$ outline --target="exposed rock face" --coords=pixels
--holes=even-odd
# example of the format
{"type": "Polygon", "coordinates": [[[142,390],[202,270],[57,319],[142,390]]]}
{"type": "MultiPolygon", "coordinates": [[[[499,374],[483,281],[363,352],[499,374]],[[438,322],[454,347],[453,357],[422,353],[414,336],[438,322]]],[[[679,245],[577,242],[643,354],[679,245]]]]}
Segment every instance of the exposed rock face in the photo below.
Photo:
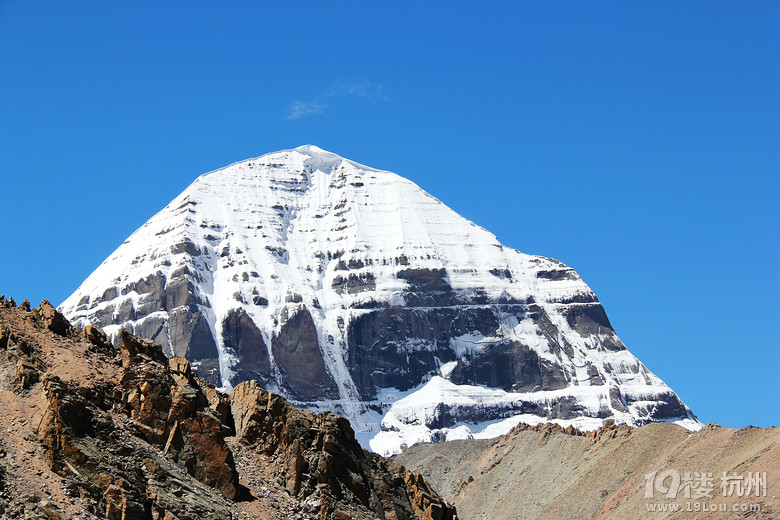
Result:
{"type": "Polygon", "coordinates": [[[308,310],[304,308],[296,312],[284,321],[278,334],[272,340],[272,351],[278,367],[281,373],[281,381],[284,388],[289,388],[298,399],[305,400],[316,400],[324,398],[334,398],[338,395],[332,378],[327,371],[319,346],[319,341],[316,327],[308,310]]]}
{"type": "Polygon", "coordinates": [[[70,325],[64,316],[51,305],[48,301],[44,299],[39,306],[37,310],[42,323],[46,328],[55,333],[61,335],[66,335],[70,329],[70,325]]]}
{"type": "Polygon", "coordinates": [[[193,374],[190,362],[182,356],[166,357],[157,343],[122,332],[119,349],[113,348],[104,332],[93,325],[77,331],[45,302],[37,309],[17,308],[0,296],[0,433],[0,517],[5,518],[144,520],[232,520],[240,518],[297,519],[455,519],[455,510],[401,466],[361,450],[346,419],[330,414],[315,415],[295,408],[280,396],[266,392],[255,382],[241,383],[229,397],[193,374]]]}
{"type": "Polygon", "coordinates": [[[236,353],[240,370],[238,377],[244,380],[257,380],[266,385],[272,381],[273,377],[269,353],[262,333],[243,309],[237,309],[230,312],[222,324],[221,334],[226,348],[236,353]]]}
{"type": "MultiPolygon", "coordinates": [[[[458,361],[448,379],[459,385],[481,385],[518,392],[561,389],[570,385],[570,375],[562,365],[540,357],[538,353],[523,342],[510,339],[496,341],[489,349],[460,358],[452,347],[461,337],[501,338],[504,318],[508,314],[523,320],[530,319],[540,324],[545,335],[552,337],[561,336],[561,332],[546,317],[543,310],[534,305],[512,305],[492,306],[486,305],[474,308],[455,306],[443,308],[394,308],[368,312],[360,315],[350,322],[348,329],[348,366],[362,397],[368,401],[375,396],[378,389],[390,387],[405,390],[415,387],[426,376],[436,372],[443,362],[458,361]],[[423,341],[431,345],[431,349],[408,350],[403,346],[423,341]]],[[[566,348],[556,343],[552,347],[552,354],[560,358],[573,355],[571,347],[566,348]]],[[[588,382],[595,385],[604,384],[592,362],[587,365],[594,373],[588,382]]],[[[577,314],[586,313],[586,309],[577,309],[577,314]]],[[[620,344],[618,350],[626,350],[620,344]]]]}
{"type": "Polygon", "coordinates": [[[208,399],[191,373],[189,361],[181,357],[165,358],[159,345],[130,335],[123,331],[121,340],[120,353],[124,370],[120,380],[123,391],[122,400],[134,425],[138,428],[140,435],[149,442],[163,449],[164,453],[183,466],[198,480],[221,491],[228,498],[234,499],[238,497],[238,478],[232,456],[223,438],[232,433],[211,410],[208,399]]]}
{"type": "MultiPolygon", "coordinates": [[[[232,518],[228,502],[212,485],[229,495],[230,487],[209,481],[208,475],[190,470],[182,451],[163,453],[160,442],[146,442],[144,416],[131,417],[135,411],[125,408],[126,397],[120,382],[142,381],[141,386],[164,382],[166,388],[190,391],[191,383],[180,386],[175,383],[159,347],[136,338],[127,337],[127,344],[138,342],[132,356],[125,350],[122,356],[128,363],[120,368],[118,354],[101,331],[94,327],[81,332],[75,330],[45,302],[34,310],[14,309],[0,301],[0,426],[4,432],[0,439],[0,450],[10,455],[1,461],[4,493],[0,493],[0,515],[4,518],[48,518],[167,519],[171,518],[221,520],[232,518]],[[35,369],[25,374],[14,374],[15,358],[35,369]]],[[[199,411],[180,407],[176,413],[183,424],[196,419],[199,411]]],[[[216,435],[207,434],[211,443],[220,443],[226,432],[220,429],[216,435]]],[[[197,447],[193,449],[199,463],[204,450],[197,447]]],[[[237,480],[234,469],[225,480],[237,480]]],[[[155,397],[148,392],[146,403],[152,403],[155,397]]],[[[155,407],[162,413],[162,403],[158,401],[155,407]]],[[[200,446],[210,444],[200,439],[200,446]]]]}
{"type": "Polygon", "coordinates": [[[202,176],[116,250],[60,308],[76,324],[98,323],[118,343],[120,328],[161,343],[166,354],[187,357],[195,374],[227,389],[250,378],[315,411],[327,409],[347,415],[359,432],[375,432],[385,430],[370,446],[382,452],[397,451],[418,440],[448,439],[461,422],[471,426],[459,436],[482,433],[484,422],[531,414],[545,419],[582,420],[595,428],[606,418],[637,426],[653,420],[682,421],[690,427],[699,426],[694,416],[673,391],[628,352],[616,334],[595,294],[570,267],[550,258],[526,255],[502,245],[491,233],[464,219],[406,179],[358,164],[310,145],[244,161],[202,176]],[[393,408],[402,392],[417,390],[419,399],[433,395],[424,385],[439,376],[454,384],[447,391],[460,396],[457,408],[450,399],[431,404],[442,409],[432,423],[421,410],[407,417],[393,408]],[[501,389],[508,394],[492,401],[465,404],[475,387],[501,389]]]}
{"type": "Polygon", "coordinates": [[[358,504],[377,518],[426,518],[448,520],[456,517],[454,509],[436,496],[424,482],[421,476],[403,471],[403,468],[362,449],[354,437],[354,432],[345,418],[326,412],[315,415],[310,411],[296,409],[281,396],[264,391],[255,381],[240,383],[230,394],[237,439],[262,453],[275,457],[283,469],[279,476],[289,492],[303,500],[315,496],[319,504],[319,513],[324,519],[339,509],[348,509],[349,504],[358,504]]]}

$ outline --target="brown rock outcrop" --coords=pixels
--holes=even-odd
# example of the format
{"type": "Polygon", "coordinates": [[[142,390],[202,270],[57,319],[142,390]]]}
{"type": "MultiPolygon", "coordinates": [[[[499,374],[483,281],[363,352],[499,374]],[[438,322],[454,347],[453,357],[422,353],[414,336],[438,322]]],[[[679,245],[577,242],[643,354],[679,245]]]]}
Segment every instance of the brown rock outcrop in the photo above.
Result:
{"type": "Polygon", "coordinates": [[[188,472],[203,483],[218,489],[227,497],[233,499],[238,496],[238,479],[232,455],[223,439],[232,433],[214,413],[206,396],[192,374],[189,362],[183,357],[166,358],[158,344],[135,337],[123,331],[121,336],[120,351],[123,367],[120,383],[123,391],[122,401],[140,435],[149,442],[163,449],[164,453],[187,468],[188,472]]]}
{"type": "Polygon", "coordinates": [[[413,509],[419,518],[426,520],[447,520],[453,517],[452,512],[452,508],[446,504],[443,500],[439,499],[427,484],[421,474],[409,472],[407,469],[404,474],[404,480],[406,487],[413,509]]]}
{"type": "Polygon", "coordinates": [[[37,309],[38,316],[43,326],[49,330],[59,335],[65,336],[71,328],[70,324],[67,320],[51,303],[44,299],[42,301],[37,309]]]}
{"type": "Polygon", "coordinates": [[[207,399],[194,391],[193,381],[177,382],[178,373],[169,373],[168,360],[159,358],[149,344],[128,338],[139,364],[117,371],[115,349],[104,344],[105,336],[97,330],[75,331],[44,303],[28,312],[0,302],[0,432],[0,466],[0,518],[96,519],[123,520],[137,519],[222,520],[233,518],[227,499],[212,486],[226,494],[236,495],[237,475],[228,471],[217,479],[210,465],[216,459],[221,467],[230,454],[222,438],[229,432],[211,413],[207,399]],[[130,381],[138,378],[164,382],[178,407],[173,412],[189,455],[173,451],[180,448],[174,440],[169,454],[137,433],[140,426],[129,417],[133,410],[126,408],[120,374],[130,381]],[[184,404],[193,392],[198,405],[184,404]]]}
{"type": "Polygon", "coordinates": [[[98,350],[100,350],[106,353],[113,353],[114,348],[105,332],[99,327],[92,325],[87,325],[82,330],[85,339],[98,350]]]}
{"type": "Polygon", "coordinates": [[[313,497],[318,499],[319,513],[322,518],[362,518],[425,519],[448,520],[457,518],[454,508],[443,501],[423,483],[422,477],[404,471],[401,466],[363,450],[355,439],[354,432],[346,419],[328,412],[317,414],[295,408],[280,396],[263,390],[255,380],[238,384],[230,394],[237,439],[262,454],[273,457],[278,461],[277,477],[288,492],[303,500],[313,497]],[[354,505],[361,506],[356,512],[354,505]]]}
{"type": "Polygon", "coordinates": [[[243,383],[229,397],[195,375],[189,362],[183,357],[166,358],[158,344],[122,332],[119,350],[115,349],[97,326],[75,331],[47,302],[28,311],[0,297],[0,517],[12,519],[207,520],[235,520],[239,517],[275,520],[452,519],[455,513],[416,475],[406,474],[399,464],[361,450],[346,419],[329,413],[316,415],[294,407],[281,397],[264,391],[256,382],[243,383]]]}
{"type": "Polygon", "coordinates": [[[26,389],[39,380],[40,376],[39,372],[41,365],[34,345],[5,325],[0,324],[0,385],[14,391],[26,389]]]}

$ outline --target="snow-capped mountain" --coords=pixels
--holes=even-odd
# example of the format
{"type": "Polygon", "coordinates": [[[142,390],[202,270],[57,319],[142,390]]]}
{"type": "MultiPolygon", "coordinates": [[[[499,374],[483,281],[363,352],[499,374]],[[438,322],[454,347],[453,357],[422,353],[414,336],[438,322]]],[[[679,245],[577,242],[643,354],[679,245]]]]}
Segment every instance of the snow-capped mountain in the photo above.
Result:
{"type": "Polygon", "coordinates": [[[694,429],[699,423],[677,395],[629,352],[617,337],[597,297],[573,270],[557,260],[524,254],[500,244],[494,235],[462,217],[410,181],[395,174],[363,166],[310,145],[242,161],[201,176],[132,235],[59,307],[75,325],[98,324],[114,337],[123,328],[161,343],[169,354],[186,355],[199,375],[227,388],[250,378],[302,405],[314,409],[330,409],[347,416],[375,451],[392,454],[417,441],[498,435],[519,421],[553,420],[588,428],[613,418],[617,423],[640,424],[653,420],[680,421],[694,429]]]}

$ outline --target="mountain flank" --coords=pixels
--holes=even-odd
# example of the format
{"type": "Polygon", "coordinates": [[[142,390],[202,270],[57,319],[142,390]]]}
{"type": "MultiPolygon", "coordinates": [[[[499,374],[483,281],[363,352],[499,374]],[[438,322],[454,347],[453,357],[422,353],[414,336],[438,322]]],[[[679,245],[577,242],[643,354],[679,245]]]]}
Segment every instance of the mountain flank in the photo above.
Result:
{"type": "Polygon", "coordinates": [[[45,300],[36,308],[0,296],[0,517],[12,519],[205,520],[269,519],[406,519],[451,520],[457,518],[454,509],[438,497],[421,476],[360,447],[347,420],[328,412],[317,414],[296,408],[280,396],[263,390],[256,381],[241,382],[229,396],[194,374],[189,361],[182,357],[165,357],[160,345],[122,331],[117,350],[102,330],[90,325],[77,330],[45,300]]]}
{"type": "Polygon", "coordinates": [[[564,519],[739,519],[780,519],[780,427],[734,429],[708,424],[698,432],[691,432],[677,425],[657,422],[637,428],[608,424],[596,431],[584,432],[552,424],[518,425],[508,435],[488,440],[461,440],[433,445],[420,443],[393,458],[402,464],[421,472],[432,485],[457,506],[460,517],[467,520],[564,519]],[[739,496],[736,483],[746,484],[745,477],[765,473],[766,494],[753,492],[739,496]],[[668,497],[651,481],[651,497],[646,496],[647,474],[663,475],[665,471],[671,473],[660,485],[661,489],[671,488],[676,474],[680,478],[675,498],[668,497]],[[724,497],[721,486],[724,472],[735,482],[724,497]],[[712,491],[711,496],[696,497],[698,489],[712,491]],[[691,478],[688,497],[684,488],[686,474],[691,478]],[[705,483],[700,477],[709,475],[713,480],[705,483]]]}

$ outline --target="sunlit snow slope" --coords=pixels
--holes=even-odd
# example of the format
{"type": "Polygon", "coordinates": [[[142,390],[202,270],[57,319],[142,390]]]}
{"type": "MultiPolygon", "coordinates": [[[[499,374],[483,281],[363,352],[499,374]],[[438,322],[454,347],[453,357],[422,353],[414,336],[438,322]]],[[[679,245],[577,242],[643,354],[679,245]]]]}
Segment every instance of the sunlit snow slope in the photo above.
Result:
{"type": "Polygon", "coordinates": [[[636,425],[652,420],[682,421],[692,428],[699,423],[675,393],[627,351],[615,333],[595,295],[572,269],[550,258],[526,255],[501,245],[491,233],[466,220],[413,183],[393,173],[371,169],[310,145],[253,158],[201,176],[171,203],[134,233],[60,306],[74,324],[97,323],[115,337],[121,327],[163,343],[169,354],[188,356],[198,374],[226,388],[254,378],[298,404],[314,409],[330,409],[350,417],[362,440],[381,453],[397,452],[413,442],[500,434],[520,419],[565,421],[593,428],[606,419],[636,425]]]}

